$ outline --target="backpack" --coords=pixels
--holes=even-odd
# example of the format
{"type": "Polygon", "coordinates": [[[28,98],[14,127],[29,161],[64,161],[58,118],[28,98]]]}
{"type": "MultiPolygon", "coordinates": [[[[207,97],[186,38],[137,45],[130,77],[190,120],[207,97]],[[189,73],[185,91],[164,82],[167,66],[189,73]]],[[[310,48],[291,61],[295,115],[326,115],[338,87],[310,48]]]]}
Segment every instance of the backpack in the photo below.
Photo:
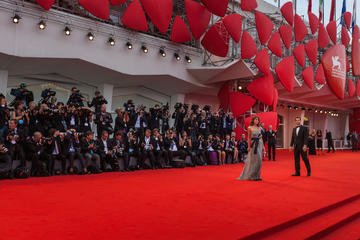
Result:
{"type": "Polygon", "coordinates": [[[30,170],[28,168],[22,167],[17,167],[14,171],[14,177],[20,179],[24,179],[29,177],[30,175],[30,170]]]}

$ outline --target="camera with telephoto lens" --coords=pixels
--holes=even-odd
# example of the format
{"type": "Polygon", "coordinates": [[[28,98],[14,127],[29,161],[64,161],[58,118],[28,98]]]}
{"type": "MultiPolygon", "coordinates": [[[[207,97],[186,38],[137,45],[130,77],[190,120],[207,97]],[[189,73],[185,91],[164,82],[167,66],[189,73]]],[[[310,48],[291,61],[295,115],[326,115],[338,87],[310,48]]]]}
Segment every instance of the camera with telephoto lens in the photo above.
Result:
{"type": "Polygon", "coordinates": [[[49,88],[44,90],[43,90],[41,94],[41,97],[44,98],[53,96],[57,95],[55,94],[57,93],[49,88]]]}

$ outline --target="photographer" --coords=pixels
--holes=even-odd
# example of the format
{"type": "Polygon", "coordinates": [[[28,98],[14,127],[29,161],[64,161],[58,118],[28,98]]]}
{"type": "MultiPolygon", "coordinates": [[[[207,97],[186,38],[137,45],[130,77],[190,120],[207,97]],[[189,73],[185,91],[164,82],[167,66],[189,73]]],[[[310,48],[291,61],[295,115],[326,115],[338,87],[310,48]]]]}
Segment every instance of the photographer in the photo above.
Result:
{"type": "Polygon", "coordinates": [[[129,169],[132,170],[133,170],[138,167],[138,165],[137,163],[131,166],[130,165],[131,161],[131,157],[132,157],[138,160],[141,156],[140,155],[140,150],[137,137],[131,129],[128,134],[128,145],[129,165],[129,169]]]}
{"type": "Polygon", "coordinates": [[[198,121],[198,124],[199,134],[204,136],[206,139],[206,136],[208,136],[210,132],[209,122],[205,111],[202,111],[198,121]]]}
{"type": "Polygon", "coordinates": [[[140,164],[139,164],[141,168],[146,168],[145,163],[145,159],[148,158],[149,158],[152,169],[155,169],[155,162],[154,151],[154,147],[156,143],[154,138],[151,137],[151,130],[149,129],[148,128],[145,132],[145,136],[142,138],[140,138],[140,146],[141,151],[140,164]]]}
{"type": "Polygon", "coordinates": [[[115,119],[115,124],[114,131],[116,134],[119,130],[122,134],[126,134],[127,129],[129,121],[129,116],[127,112],[124,113],[121,108],[117,108],[115,111],[117,115],[117,117],[115,119]]]}
{"type": "Polygon", "coordinates": [[[80,126],[77,128],[79,128],[79,132],[84,133],[91,131],[91,124],[93,121],[93,115],[94,113],[92,109],[87,107],[82,107],[78,109],[79,121],[80,126]]]}
{"type": "Polygon", "coordinates": [[[20,160],[21,164],[21,166],[25,167],[26,166],[25,161],[24,149],[23,145],[26,137],[23,131],[17,127],[18,123],[16,119],[13,119],[9,121],[9,129],[6,130],[4,134],[5,144],[7,148],[9,151],[10,156],[12,160],[16,160],[16,159],[20,160]]]}
{"type": "Polygon", "coordinates": [[[51,176],[54,174],[54,167],[55,159],[61,160],[60,156],[61,156],[59,140],[56,140],[56,138],[59,134],[59,132],[52,128],[49,131],[49,136],[48,138],[42,137],[42,143],[44,148],[43,150],[43,154],[42,158],[45,159],[47,168],[48,175],[51,176]]]}
{"type": "Polygon", "coordinates": [[[38,131],[39,131],[45,136],[49,136],[48,134],[50,129],[54,127],[53,124],[53,114],[46,104],[41,104],[39,111],[37,115],[38,125],[38,131]]]}
{"type": "Polygon", "coordinates": [[[10,111],[8,107],[7,106],[6,100],[4,97],[0,97],[0,139],[2,139],[5,131],[8,129],[8,123],[10,116],[10,111]]]}
{"type": "Polygon", "coordinates": [[[85,159],[85,163],[88,168],[90,172],[91,171],[89,166],[92,166],[94,170],[92,170],[96,173],[100,173],[100,155],[95,152],[97,152],[97,148],[96,143],[94,140],[94,136],[93,132],[89,131],[85,132],[85,136],[81,141],[81,152],[83,155],[85,159]]]}
{"type": "Polygon", "coordinates": [[[191,138],[194,143],[196,141],[197,133],[198,123],[196,119],[196,116],[193,112],[190,116],[190,117],[191,118],[186,120],[184,125],[184,129],[186,132],[191,138]]]}
{"type": "Polygon", "coordinates": [[[175,112],[173,113],[172,118],[175,119],[174,125],[175,131],[179,133],[183,130],[184,124],[184,119],[187,112],[188,105],[180,103],[176,103],[174,107],[175,108],[175,112]]]}
{"type": "Polygon", "coordinates": [[[97,131],[98,137],[99,139],[102,135],[102,132],[105,131],[109,134],[112,134],[113,130],[111,124],[113,121],[111,114],[106,112],[106,106],[104,103],[101,107],[101,111],[96,114],[95,123],[97,126],[97,131]]]}
{"type": "Polygon", "coordinates": [[[66,117],[67,117],[67,113],[63,102],[58,102],[53,110],[53,127],[61,132],[65,132],[67,128],[66,117]]]}
{"type": "Polygon", "coordinates": [[[42,99],[40,101],[41,104],[45,104],[49,106],[50,109],[53,109],[55,107],[57,99],[54,97],[56,94],[56,92],[51,90],[50,88],[43,90],[41,94],[42,99]],[[51,97],[51,101],[49,104],[49,100],[51,97]]]}
{"type": "Polygon", "coordinates": [[[77,108],[80,107],[73,104],[72,105],[68,105],[67,109],[66,120],[66,124],[68,129],[74,129],[78,131],[79,129],[80,122],[79,117],[79,112],[77,108]]]}
{"type": "Polygon", "coordinates": [[[191,166],[194,167],[196,166],[196,153],[193,149],[191,138],[186,135],[188,134],[184,131],[183,130],[182,135],[180,141],[180,148],[184,153],[185,151],[185,159],[187,155],[191,157],[191,166]]]}
{"type": "Polygon", "coordinates": [[[165,149],[164,142],[162,135],[160,134],[158,129],[154,129],[153,131],[154,145],[154,153],[156,161],[157,166],[158,166],[161,168],[165,168],[165,166],[169,167],[170,165],[169,160],[168,153],[165,149]]]}
{"type": "Polygon", "coordinates": [[[168,134],[167,135],[164,141],[165,148],[168,153],[169,159],[170,164],[172,164],[173,160],[174,157],[178,156],[181,158],[179,159],[185,160],[186,156],[186,153],[180,149],[179,141],[177,139],[177,134],[176,132],[172,132],[172,130],[168,130],[166,134],[168,134]]]}
{"type": "Polygon", "coordinates": [[[52,159],[52,166],[50,166],[50,173],[53,174],[54,172],[54,167],[55,161],[60,161],[61,163],[61,174],[65,174],[67,173],[66,168],[66,159],[63,152],[62,145],[62,140],[60,135],[60,131],[55,129],[50,129],[49,132],[49,137],[50,135],[52,140],[51,144],[48,145],[47,149],[47,153],[51,155],[52,159]]]}
{"type": "Polygon", "coordinates": [[[89,108],[93,107],[94,105],[95,109],[95,113],[96,113],[100,112],[101,108],[102,105],[104,104],[108,104],[107,100],[100,94],[100,91],[95,91],[95,96],[92,100],[91,103],[87,102],[89,108]]]}
{"type": "Polygon", "coordinates": [[[162,118],[161,116],[162,120],[162,134],[165,134],[168,129],[170,128],[169,125],[170,114],[169,111],[169,106],[167,103],[166,105],[162,107],[162,118]]]}
{"type": "Polygon", "coordinates": [[[51,145],[51,139],[46,139],[42,138],[42,134],[39,132],[35,132],[31,138],[26,141],[26,151],[27,159],[31,160],[32,162],[31,175],[40,177],[49,176],[48,168],[52,163],[52,159],[50,155],[44,151],[45,147],[45,145],[51,145]]]}
{"type": "Polygon", "coordinates": [[[194,142],[194,149],[196,149],[196,153],[197,159],[199,164],[205,166],[207,165],[206,148],[206,142],[203,135],[199,135],[198,140],[194,142]]]}
{"type": "Polygon", "coordinates": [[[160,120],[162,116],[161,117],[161,112],[160,107],[157,103],[154,107],[155,108],[150,108],[150,129],[152,130],[156,128],[159,129],[160,127],[160,120]]]}
{"type": "Polygon", "coordinates": [[[225,163],[226,163],[227,158],[229,158],[230,157],[232,165],[234,163],[235,149],[235,142],[231,139],[229,134],[226,134],[226,136],[224,146],[225,154],[226,152],[225,163]]]}
{"type": "Polygon", "coordinates": [[[75,172],[74,169],[74,159],[78,159],[82,168],[82,173],[87,174],[87,169],[85,163],[84,157],[81,153],[80,138],[79,134],[77,133],[75,129],[70,129],[66,131],[66,135],[64,136],[63,145],[62,147],[65,154],[67,152],[66,157],[70,162],[70,166],[69,173],[72,174],[75,172]]]}
{"type": "Polygon", "coordinates": [[[141,105],[140,105],[136,111],[131,122],[134,124],[131,124],[135,127],[135,131],[137,135],[140,139],[144,137],[144,131],[147,127],[148,125],[148,121],[146,117],[144,109],[145,107],[141,105]]]}
{"type": "Polygon", "coordinates": [[[21,83],[23,84],[20,84],[19,88],[15,89],[11,89],[11,90],[10,94],[16,97],[10,105],[11,106],[12,106],[17,102],[21,102],[23,105],[25,109],[31,101],[34,101],[33,92],[32,92],[27,89],[27,85],[25,83],[21,83]]]}
{"type": "Polygon", "coordinates": [[[13,119],[17,120],[18,124],[18,128],[22,129],[22,132],[23,130],[25,136],[28,136],[29,129],[28,127],[29,123],[29,119],[28,110],[24,110],[22,102],[19,101],[14,104],[14,110],[11,115],[11,119],[13,119]]]}
{"type": "Polygon", "coordinates": [[[100,156],[100,159],[102,171],[112,171],[115,164],[116,159],[113,158],[113,150],[112,143],[109,138],[108,139],[109,134],[108,132],[104,130],[101,134],[100,136],[101,136],[97,141],[97,152],[100,156]]]}
{"type": "Polygon", "coordinates": [[[113,147],[113,154],[115,157],[119,165],[120,165],[120,161],[123,161],[124,163],[124,171],[129,171],[129,156],[127,152],[128,152],[128,143],[125,138],[124,140],[123,134],[121,131],[117,131],[116,133],[115,131],[115,136],[111,141],[111,143],[113,147]]]}
{"type": "Polygon", "coordinates": [[[84,106],[83,101],[87,101],[86,100],[80,93],[80,89],[79,91],[76,87],[73,87],[71,90],[72,94],[70,96],[68,100],[67,105],[75,105],[80,107],[84,106]]]}
{"type": "Polygon", "coordinates": [[[0,178],[11,178],[11,162],[12,164],[11,158],[9,154],[8,150],[2,140],[0,138],[0,178]]]}

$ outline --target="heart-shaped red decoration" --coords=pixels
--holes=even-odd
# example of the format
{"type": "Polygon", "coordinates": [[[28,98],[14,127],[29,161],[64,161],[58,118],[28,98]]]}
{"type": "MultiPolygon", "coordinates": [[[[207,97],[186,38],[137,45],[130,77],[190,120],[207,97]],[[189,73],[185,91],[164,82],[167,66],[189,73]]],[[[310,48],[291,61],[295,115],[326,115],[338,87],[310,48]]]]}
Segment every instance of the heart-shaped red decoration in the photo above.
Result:
{"type": "Polygon", "coordinates": [[[217,56],[224,57],[227,55],[229,47],[229,42],[230,36],[227,31],[224,32],[222,31],[225,27],[220,19],[219,21],[212,25],[203,38],[201,42],[202,46],[208,51],[217,56]]]}
{"type": "Polygon", "coordinates": [[[353,97],[355,93],[356,89],[355,90],[355,85],[351,78],[348,78],[348,95],[351,97],[353,97]]]}
{"type": "Polygon", "coordinates": [[[201,0],[202,2],[209,11],[216,15],[221,17],[225,16],[226,13],[229,0],[201,0]]]}
{"type": "Polygon", "coordinates": [[[185,7],[187,18],[191,32],[192,32],[194,38],[197,40],[203,35],[209,25],[211,14],[203,5],[197,2],[190,0],[185,0],[185,7]]]}
{"type": "Polygon", "coordinates": [[[54,4],[55,0],[36,0],[36,1],[40,6],[46,10],[49,10],[52,6],[54,4]]]}
{"type": "Polygon", "coordinates": [[[234,40],[234,41],[238,43],[240,40],[242,29],[242,18],[240,14],[231,14],[229,15],[228,15],[223,18],[223,22],[227,30],[231,36],[234,40]]]}
{"type": "Polygon", "coordinates": [[[295,41],[298,42],[302,41],[306,36],[308,34],[308,30],[304,22],[301,17],[297,14],[295,14],[294,23],[294,27],[295,41]]]}
{"type": "Polygon", "coordinates": [[[241,57],[244,59],[249,59],[253,57],[258,51],[257,46],[254,40],[250,34],[245,30],[244,30],[242,35],[241,42],[241,57]]]}
{"type": "Polygon", "coordinates": [[[279,27],[279,32],[282,40],[286,48],[289,49],[291,45],[292,39],[292,33],[293,35],[292,27],[288,25],[284,25],[279,27]]]}
{"type": "Polygon", "coordinates": [[[274,95],[273,104],[272,108],[273,106],[273,111],[275,112],[277,107],[278,99],[278,91],[275,87],[274,90],[274,95]]]}
{"type": "Polygon", "coordinates": [[[248,111],[251,107],[255,104],[256,100],[250,96],[247,95],[242,93],[236,92],[231,92],[230,95],[230,108],[235,118],[236,118],[241,115],[248,111]]]}
{"type": "Polygon", "coordinates": [[[142,5],[145,11],[154,25],[157,27],[162,34],[165,34],[167,31],[171,21],[173,6],[173,0],[141,0],[142,5]]]}
{"type": "Polygon", "coordinates": [[[336,96],[340,99],[344,99],[345,88],[346,78],[346,56],[345,45],[339,44],[332,47],[326,51],[321,60],[322,65],[323,65],[327,82],[330,88],[336,96]]]}
{"type": "Polygon", "coordinates": [[[278,63],[275,69],[275,70],[280,81],[284,87],[286,89],[290,92],[293,92],[295,77],[295,71],[294,58],[293,56],[289,56],[285,58],[279,63],[278,63]]]}
{"type": "Polygon", "coordinates": [[[304,80],[304,81],[309,88],[312,89],[314,84],[314,73],[313,66],[310,66],[306,68],[302,73],[302,77],[304,80]]]}
{"type": "Polygon", "coordinates": [[[183,43],[191,40],[191,35],[189,30],[183,19],[178,15],[175,18],[172,28],[171,37],[171,41],[179,43],[183,43]]]}
{"type": "Polygon", "coordinates": [[[118,5],[126,2],[129,0],[110,0],[110,4],[113,5],[118,5]]]}
{"type": "Polygon", "coordinates": [[[255,0],[242,0],[241,3],[241,9],[244,11],[252,11],[256,9],[258,5],[257,6],[257,1],[255,0]]]}
{"type": "Polygon", "coordinates": [[[108,0],[78,0],[79,4],[85,8],[88,11],[95,16],[102,19],[107,20],[109,19],[109,4],[108,0]]]}
{"type": "MultiPolygon", "coordinates": [[[[345,12],[343,15],[344,21],[347,28],[348,29],[350,30],[350,27],[352,15],[350,12],[345,12]]],[[[355,1],[357,0],[353,0],[355,1]]]]}
{"type": "Polygon", "coordinates": [[[341,38],[342,44],[347,48],[350,42],[350,38],[348,33],[345,27],[343,26],[342,25],[341,38]]]}
{"type": "Polygon", "coordinates": [[[360,97],[360,79],[357,80],[356,91],[356,96],[359,97],[360,97]]]}
{"type": "Polygon", "coordinates": [[[268,40],[272,33],[273,29],[274,26],[272,21],[264,14],[260,12],[256,11],[255,14],[255,18],[257,31],[258,33],[259,39],[262,45],[264,45],[268,40]]]}
{"type": "Polygon", "coordinates": [[[320,22],[319,27],[318,40],[319,46],[320,48],[324,48],[328,46],[330,42],[328,34],[325,29],[324,25],[321,23],[320,22]]]}
{"type": "Polygon", "coordinates": [[[260,101],[267,105],[271,106],[273,103],[273,94],[274,82],[273,78],[271,74],[267,75],[265,75],[256,79],[248,85],[247,89],[251,94],[253,96],[260,101]]]}
{"type": "Polygon", "coordinates": [[[299,44],[298,46],[293,49],[293,54],[295,57],[295,58],[300,66],[303,67],[305,66],[305,48],[303,44],[299,44]]]}
{"type": "Polygon", "coordinates": [[[316,39],[312,39],[306,44],[305,48],[308,58],[311,60],[312,64],[316,66],[317,65],[317,61],[318,47],[317,41],[316,39]]]}
{"type": "Polygon", "coordinates": [[[319,20],[317,16],[314,14],[310,12],[308,14],[310,27],[312,34],[315,34],[317,32],[319,24],[319,20]]]}
{"type": "Polygon", "coordinates": [[[281,58],[282,56],[282,47],[281,40],[279,32],[276,31],[271,37],[269,41],[267,46],[271,51],[272,53],[281,58]]]}
{"type": "Polygon", "coordinates": [[[254,62],[256,66],[257,66],[259,70],[265,74],[269,74],[270,72],[270,61],[268,51],[265,47],[264,49],[259,52],[255,58],[254,62]]]}
{"type": "Polygon", "coordinates": [[[147,19],[139,1],[140,0],[134,0],[126,9],[123,15],[122,19],[122,23],[126,26],[135,30],[140,31],[147,31],[148,29],[147,19]]]}
{"type": "Polygon", "coordinates": [[[337,41],[337,30],[336,21],[330,21],[326,27],[326,29],[330,37],[331,40],[335,45],[337,41]]]}
{"type": "Polygon", "coordinates": [[[294,16],[293,5],[292,1],[288,1],[290,2],[285,3],[281,8],[280,10],[283,16],[288,23],[292,26],[293,24],[294,16]]]}
{"type": "Polygon", "coordinates": [[[353,29],[352,46],[352,50],[351,54],[352,58],[352,71],[354,76],[359,76],[360,74],[360,31],[358,25],[355,25],[353,29]]]}
{"type": "Polygon", "coordinates": [[[325,84],[325,75],[324,70],[322,64],[319,64],[319,65],[316,72],[315,78],[316,82],[318,82],[320,84],[325,84]]]}

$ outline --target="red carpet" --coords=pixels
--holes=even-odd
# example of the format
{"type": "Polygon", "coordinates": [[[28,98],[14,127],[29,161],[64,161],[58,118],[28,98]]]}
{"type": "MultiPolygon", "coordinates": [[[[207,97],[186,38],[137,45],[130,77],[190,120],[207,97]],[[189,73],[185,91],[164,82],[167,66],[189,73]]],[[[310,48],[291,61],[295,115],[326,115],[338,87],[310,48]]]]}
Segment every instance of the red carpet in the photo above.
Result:
{"type": "MultiPolygon", "coordinates": [[[[354,219],[349,217],[360,211],[360,184],[359,178],[360,164],[360,153],[340,152],[319,157],[310,157],[313,177],[305,177],[304,167],[302,163],[302,177],[291,177],[294,167],[292,155],[287,152],[278,153],[278,161],[272,162],[264,161],[263,167],[262,182],[236,181],[242,170],[243,164],[164,170],[148,170],[126,173],[107,173],[98,175],[78,176],[59,176],[48,178],[32,178],[24,180],[12,180],[0,181],[0,240],[45,239],[69,240],[74,239],[239,239],[249,237],[246,239],[303,239],[317,234],[330,232],[343,219],[354,219]],[[341,208],[335,208],[335,204],[340,202],[341,208]],[[321,212],[326,215],[319,218],[321,212]],[[334,215],[340,219],[335,220],[334,215]],[[332,218],[333,222],[326,220],[332,218]],[[332,205],[334,209],[330,211],[332,205]]],[[[331,233],[338,239],[358,239],[360,235],[359,218],[331,233]],[[341,234],[347,225],[351,234],[341,234]]],[[[331,239],[331,235],[327,235],[327,239],[331,239]]]]}

